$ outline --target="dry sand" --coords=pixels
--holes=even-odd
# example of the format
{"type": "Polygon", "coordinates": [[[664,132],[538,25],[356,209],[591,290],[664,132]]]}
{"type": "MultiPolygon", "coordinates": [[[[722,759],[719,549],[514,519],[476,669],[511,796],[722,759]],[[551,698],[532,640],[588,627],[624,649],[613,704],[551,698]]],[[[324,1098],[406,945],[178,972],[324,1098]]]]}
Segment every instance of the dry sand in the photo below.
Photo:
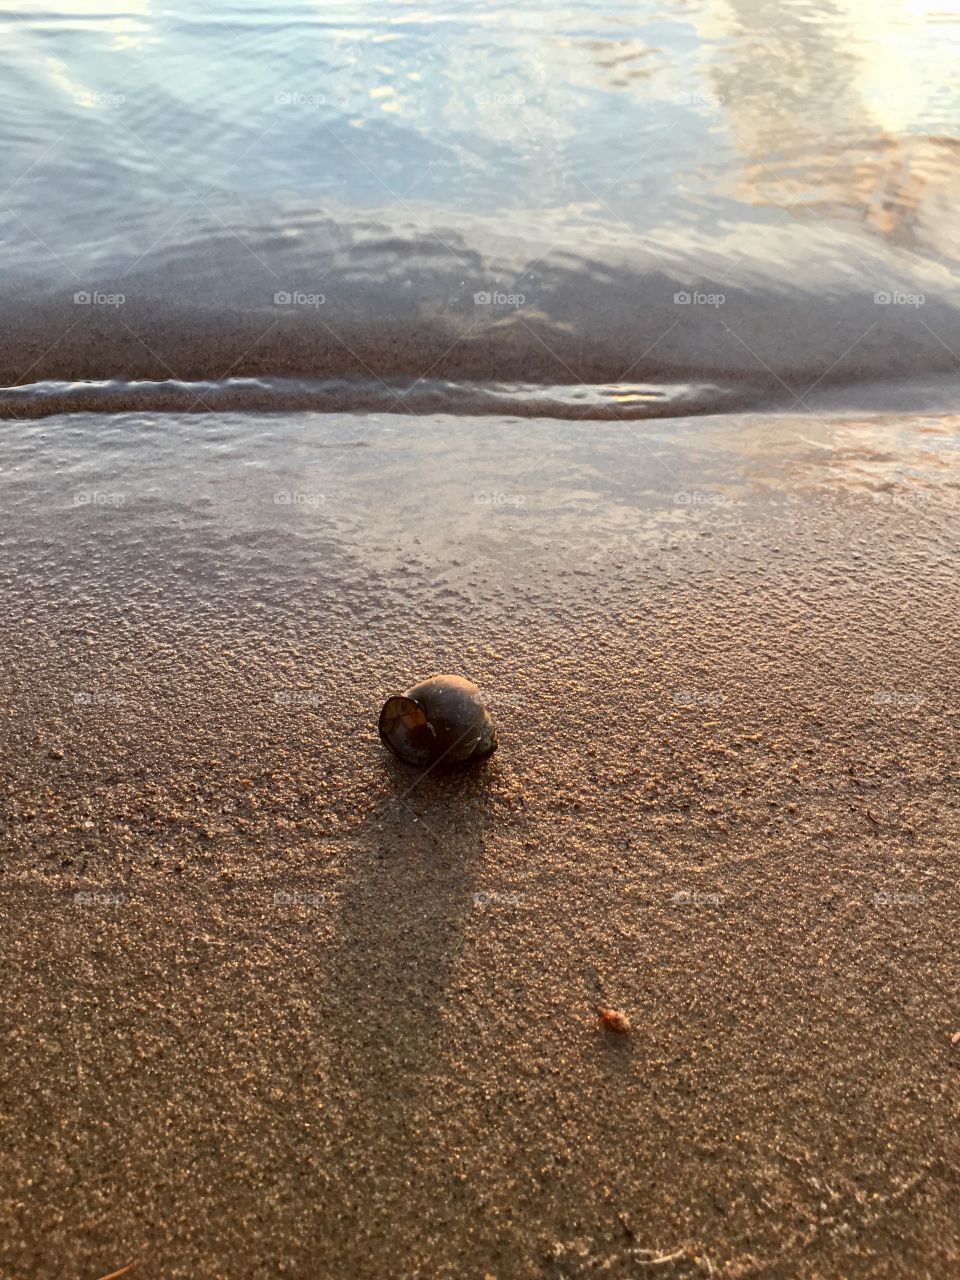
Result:
{"type": "Polygon", "coordinates": [[[9,468],[0,483],[5,582],[2,619],[3,1048],[0,1274],[13,1280],[97,1280],[133,1260],[132,1280],[605,1277],[941,1280],[960,1272],[957,1098],[958,665],[957,420],[739,418],[624,426],[355,417],[152,419],[137,417],[5,424],[9,468]],[[422,776],[384,755],[374,729],[382,697],[442,669],[467,674],[485,688],[501,724],[501,750],[477,770],[422,776]],[[597,1026],[598,1002],[627,1013],[627,1037],[597,1026]]]}

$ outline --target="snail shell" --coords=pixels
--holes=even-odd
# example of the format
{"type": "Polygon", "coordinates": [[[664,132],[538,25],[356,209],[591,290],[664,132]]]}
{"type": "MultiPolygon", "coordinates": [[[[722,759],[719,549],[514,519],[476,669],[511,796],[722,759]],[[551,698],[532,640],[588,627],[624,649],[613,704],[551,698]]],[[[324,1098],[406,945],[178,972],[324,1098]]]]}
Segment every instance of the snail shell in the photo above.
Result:
{"type": "Polygon", "coordinates": [[[487,757],[497,746],[496,724],[484,705],[481,692],[472,682],[454,675],[436,675],[408,689],[404,694],[388,698],[381,711],[378,728],[381,740],[400,759],[411,764],[457,763],[487,757]]]}

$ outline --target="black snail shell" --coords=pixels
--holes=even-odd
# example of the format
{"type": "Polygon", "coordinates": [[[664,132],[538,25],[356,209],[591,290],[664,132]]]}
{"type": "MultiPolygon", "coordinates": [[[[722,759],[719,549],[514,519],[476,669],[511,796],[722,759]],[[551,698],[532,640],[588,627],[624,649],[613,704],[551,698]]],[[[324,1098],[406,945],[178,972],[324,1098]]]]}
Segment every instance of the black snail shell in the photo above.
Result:
{"type": "Polygon", "coordinates": [[[417,765],[429,765],[442,762],[454,764],[484,758],[494,751],[497,745],[496,725],[484,705],[481,692],[472,682],[454,675],[436,675],[408,689],[404,694],[388,698],[382,709],[379,720],[379,735],[384,744],[403,761],[417,765]]]}

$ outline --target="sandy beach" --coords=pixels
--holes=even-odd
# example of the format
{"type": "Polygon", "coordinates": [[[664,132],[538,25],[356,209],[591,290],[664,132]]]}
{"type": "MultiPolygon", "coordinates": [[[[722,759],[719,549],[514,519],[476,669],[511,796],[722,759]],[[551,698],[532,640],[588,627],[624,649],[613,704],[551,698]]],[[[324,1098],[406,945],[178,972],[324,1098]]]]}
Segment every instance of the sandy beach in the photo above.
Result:
{"type": "Polygon", "coordinates": [[[493,0],[54,3],[0,10],[0,1044],[0,1280],[953,1280],[960,1275],[960,898],[960,410],[960,91],[956,5],[686,0],[510,6],[493,0]],[[376,731],[384,701],[442,672],[475,681],[500,728],[497,752],[462,770],[410,768],[386,751],[376,731]]]}
{"type": "Polygon", "coordinates": [[[606,1276],[943,1280],[960,1266],[957,1169],[958,685],[956,419],[846,415],[602,424],[384,417],[82,417],[5,424],[2,736],[4,1046],[0,1271],[14,1280],[97,1280],[131,1263],[132,1280],[413,1277],[472,1280],[606,1276]],[[481,685],[500,723],[501,749],[478,769],[422,775],[385,755],[375,731],[382,699],[432,671],[461,671],[481,685]],[[598,1002],[628,1015],[629,1036],[598,1027],[598,1002]]]}

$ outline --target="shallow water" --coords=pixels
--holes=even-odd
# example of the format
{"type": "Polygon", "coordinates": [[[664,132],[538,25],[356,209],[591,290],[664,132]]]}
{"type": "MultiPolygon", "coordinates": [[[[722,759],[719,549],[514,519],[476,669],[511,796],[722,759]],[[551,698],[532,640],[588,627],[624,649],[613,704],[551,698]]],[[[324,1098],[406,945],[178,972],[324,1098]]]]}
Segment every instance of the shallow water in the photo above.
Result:
{"type": "Polygon", "coordinates": [[[5,321],[0,383],[30,388],[2,398],[2,412],[19,416],[89,407],[314,407],[507,412],[646,417],[779,402],[802,409],[810,391],[844,386],[852,403],[877,378],[916,379],[919,405],[931,378],[956,373],[960,343],[957,224],[960,14],[952,4],[717,0],[510,7],[468,0],[419,8],[400,3],[256,5],[217,0],[199,10],[134,0],[62,0],[53,6],[29,2],[1,10],[0,304],[5,321]]]}
{"type": "Polygon", "coordinates": [[[93,595],[103,593],[121,611],[163,595],[189,613],[185,594],[254,616],[267,609],[360,620],[375,634],[387,596],[399,607],[455,612],[467,638],[470,617],[533,587],[551,599],[648,564],[723,537],[747,523],[778,526],[788,543],[811,512],[830,510],[856,527],[871,519],[892,519],[950,549],[953,573],[960,485],[960,420],[956,414],[725,414],[651,422],[641,433],[599,421],[587,432],[575,421],[516,421],[501,415],[421,413],[413,431],[403,417],[378,414],[217,412],[202,417],[171,411],[164,414],[90,412],[4,425],[5,465],[0,471],[0,582],[8,602],[59,600],[80,626],[93,595]]]}

